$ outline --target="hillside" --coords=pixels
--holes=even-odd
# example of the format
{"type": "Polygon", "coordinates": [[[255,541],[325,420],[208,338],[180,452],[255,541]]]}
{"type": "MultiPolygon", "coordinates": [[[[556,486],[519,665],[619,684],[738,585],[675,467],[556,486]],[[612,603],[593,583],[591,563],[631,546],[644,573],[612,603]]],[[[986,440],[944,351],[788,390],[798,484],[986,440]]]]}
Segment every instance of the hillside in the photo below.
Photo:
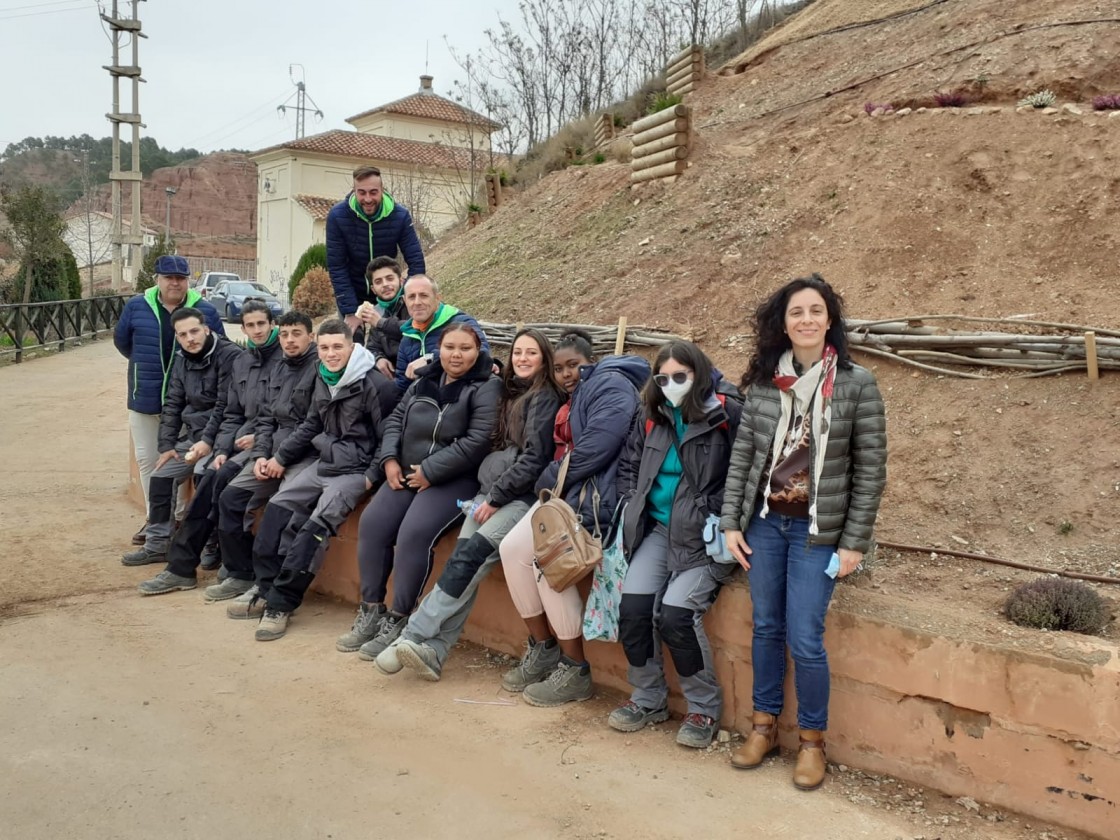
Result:
{"type": "MultiPolygon", "coordinates": [[[[1090,110],[1096,94],[1120,92],[1117,19],[1086,24],[1116,11],[1112,5],[1084,0],[1043,4],[1014,0],[937,0],[929,2],[818,0],[746,53],[710,75],[688,99],[698,131],[690,169],[674,184],[629,189],[629,167],[614,163],[566,169],[508,197],[501,210],[477,227],[440,242],[428,263],[454,303],[488,320],[613,322],[619,316],[693,337],[734,377],[745,368],[749,314],[762,296],[790,277],[818,270],[844,292],[851,317],[870,318],[947,313],[1034,318],[1120,328],[1114,290],[1120,203],[1120,120],[1090,110]],[[918,108],[931,103],[934,91],[965,88],[982,109],[943,109],[873,119],[863,112],[868,100],[918,108]],[[1015,113],[1019,97],[1047,86],[1082,113],[1015,113]]],[[[862,356],[878,377],[889,407],[891,476],[878,531],[882,539],[979,551],[1055,567],[1119,575],[1114,523],[1120,486],[1120,377],[1109,375],[1093,387],[1084,376],[973,381],[937,376],[862,356]]]]}

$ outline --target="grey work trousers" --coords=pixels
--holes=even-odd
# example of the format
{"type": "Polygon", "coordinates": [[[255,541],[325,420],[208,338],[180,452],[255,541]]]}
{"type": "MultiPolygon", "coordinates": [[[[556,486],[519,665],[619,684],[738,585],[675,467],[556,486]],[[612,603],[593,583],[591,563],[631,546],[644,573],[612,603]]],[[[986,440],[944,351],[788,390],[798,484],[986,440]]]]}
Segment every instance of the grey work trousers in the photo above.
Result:
{"type": "MultiPolygon", "coordinates": [[[[456,551],[473,537],[485,539],[492,549],[482,564],[478,567],[460,595],[454,597],[443,589],[438,581],[409,618],[401,636],[409,641],[426,643],[432,648],[441,666],[445,663],[451,649],[458,640],[475,602],[479,586],[500,558],[498,545],[514,526],[528,511],[530,505],[521,501],[515,501],[502,506],[482,526],[469,515],[465,520],[460,532],[456,551]]],[[[484,496],[475,496],[474,503],[481,503],[484,496]]],[[[456,553],[448,561],[449,566],[456,561],[456,553]]]]}
{"type": "Polygon", "coordinates": [[[722,691],[715,674],[710,644],[704,629],[703,618],[717,595],[722,582],[731,575],[735,567],[712,563],[672,573],[668,567],[668,530],[658,522],[646,535],[631,559],[622,590],[620,635],[629,661],[628,680],[634,688],[630,700],[648,709],[660,709],[666,705],[668,693],[663,664],[662,645],[663,640],[672,654],[689,712],[707,715],[718,721],[722,710],[722,691]]]}
{"type": "Polygon", "coordinates": [[[145,549],[155,553],[166,553],[169,545],[176,497],[183,499],[182,485],[193,473],[201,475],[210,461],[211,455],[194,463],[187,462],[183,457],[192,444],[188,441],[176,446],[177,457],[169,460],[151,474],[149,484],[148,524],[145,529],[145,549]]]}

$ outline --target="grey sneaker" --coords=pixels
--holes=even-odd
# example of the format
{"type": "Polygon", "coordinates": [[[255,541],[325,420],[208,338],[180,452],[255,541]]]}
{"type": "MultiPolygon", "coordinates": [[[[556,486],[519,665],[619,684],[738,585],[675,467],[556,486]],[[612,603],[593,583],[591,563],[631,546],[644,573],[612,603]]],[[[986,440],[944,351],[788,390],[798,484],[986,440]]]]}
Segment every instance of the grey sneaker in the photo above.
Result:
{"type": "Polygon", "coordinates": [[[387,647],[374,658],[374,666],[381,673],[387,676],[395,675],[401,671],[403,667],[397,655],[398,647],[402,640],[400,636],[399,638],[387,647]]]}
{"type": "Polygon", "coordinates": [[[362,660],[373,661],[400,635],[407,621],[407,616],[401,615],[391,611],[386,611],[380,618],[377,632],[372,639],[359,646],[359,655],[362,660]]]}
{"type": "Polygon", "coordinates": [[[401,638],[394,646],[399,663],[413,671],[423,680],[435,682],[440,680],[441,674],[441,665],[434,650],[424,642],[415,642],[401,638]]]}
{"type": "Polygon", "coordinates": [[[263,615],[265,608],[265,601],[259,597],[258,587],[254,585],[248,591],[234,599],[227,607],[227,617],[234,619],[248,619],[259,618],[263,615]]]}
{"type": "Polygon", "coordinates": [[[697,713],[689,713],[685,717],[678,731],[676,742],[683,746],[698,749],[705,749],[710,745],[716,733],[717,723],[715,719],[709,716],[697,713]]]}
{"type": "Polygon", "coordinates": [[[594,690],[589,667],[583,674],[583,667],[563,657],[545,681],[534,683],[526,687],[523,693],[524,701],[531,705],[541,707],[554,707],[574,701],[583,701],[593,698],[594,690]]]}
{"type": "Polygon", "coordinates": [[[358,650],[366,643],[374,639],[379,630],[381,620],[386,612],[386,607],[382,603],[372,604],[362,602],[359,606],[356,617],[349,632],[339,637],[336,642],[336,650],[343,652],[353,652],[358,650]]]}
{"type": "Polygon", "coordinates": [[[254,634],[257,641],[269,641],[278,639],[285,635],[291,613],[272,609],[266,607],[261,618],[258,628],[254,634]]]}
{"type": "Polygon", "coordinates": [[[621,732],[636,732],[648,725],[664,722],[669,718],[669,711],[666,707],[650,710],[632,701],[628,702],[612,711],[608,717],[608,724],[611,728],[621,732]]]}
{"type": "Polygon", "coordinates": [[[553,672],[560,660],[561,652],[558,644],[553,640],[550,648],[547,642],[537,642],[531,636],[526,643],[526,651],[517,666],[503,674],[501,681],[502,686],[506,691],[517,692],[524,691],[528,686],[546,679],[553,672]]]}
{"type": "Polygon", "coordinates": [[[122,556],[121,563],[126,566],[138,566],[159,563],[165,563],[167,559],[166,551],[160,552],[150,551],[145,545],[122,556]]]}
{"type": "Polygon", "coordinates": [[[207,603],[232,599],[256,589],[252,581],[228,577],[219,583],[208,586],[204,591],[204,599],[207,603]]]}
{"type": "Polygon", "coordinates": [[[141,595],[156,595],[179,591],[191,590],[197,588],[197,579],[193,577],[188,577],[177,575],[165,570],[154,577],[139,584],[138,589],[141,595]]]}

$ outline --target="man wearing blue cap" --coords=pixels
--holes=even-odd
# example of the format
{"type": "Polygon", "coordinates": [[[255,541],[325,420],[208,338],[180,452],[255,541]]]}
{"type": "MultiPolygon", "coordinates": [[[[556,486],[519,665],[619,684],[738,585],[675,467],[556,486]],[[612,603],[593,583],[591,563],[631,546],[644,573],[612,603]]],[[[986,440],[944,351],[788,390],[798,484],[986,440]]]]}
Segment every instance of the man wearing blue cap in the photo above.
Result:
{"type": "MultiPolygon", "coordinates": [[[[156,285],[129,300],[115,329],[114,342],[117,348],[128,360],[127,400],[130,430],[146,508],[149,501],[149,482],[159,456],[158,441],[160,418],[175,350],[175,335],[170,315],[182,306],[194,307],[203,313],[210,329],[222,336],[226,335],[221,320],[212,305],[202,300],[199,292],[188,288],[189,266],[185,256],[163,255],[156,260],[156,285]]],[[[143,545],[144,528],[133,537],[133,544],[143,545]]]]}

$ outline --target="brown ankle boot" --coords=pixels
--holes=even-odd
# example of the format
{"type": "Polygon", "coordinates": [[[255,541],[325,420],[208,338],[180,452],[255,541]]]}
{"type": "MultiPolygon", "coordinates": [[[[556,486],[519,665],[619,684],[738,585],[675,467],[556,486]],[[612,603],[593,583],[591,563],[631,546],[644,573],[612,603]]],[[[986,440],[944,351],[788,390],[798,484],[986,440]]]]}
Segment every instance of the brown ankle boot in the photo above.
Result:
{"type": "Polygon", "coordinates": [[[752,769],[760,766],[765,758],[778,751],[778,732],[777,719],[775,715],[755,711],[752,716],[752,728],[743,746],[732,754],[731,762],[734,767],[741,769],[752,769]]]}
{"type": "Polygon", "coordinates": [[[800,742],[798,755],[793,777],[795,786],[803,790],[813,790],[819,787],[824,781],[826,772],[826,762],[824,734],[821,730],[800,730],[800,742]]]}

